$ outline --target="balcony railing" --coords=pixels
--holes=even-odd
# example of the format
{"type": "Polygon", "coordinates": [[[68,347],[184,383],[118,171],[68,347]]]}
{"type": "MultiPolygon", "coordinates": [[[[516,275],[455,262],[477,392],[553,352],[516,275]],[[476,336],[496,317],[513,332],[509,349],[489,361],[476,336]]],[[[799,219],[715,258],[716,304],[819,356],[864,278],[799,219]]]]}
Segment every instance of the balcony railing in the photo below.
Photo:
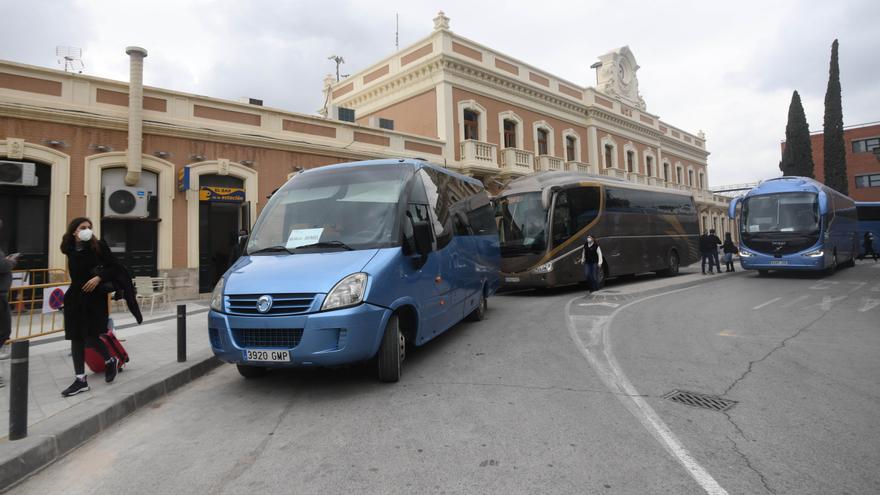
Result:
{"type": "Polygon", "coordinates": [[[472,140],[461,141],[461,161],[464,166],[469,167],[476,167],[494,169],[498,169],[497,148],[495,144],[472,140]]]}
{"type": "Polygon", "coordinates": [[[527,174],[534,171],[534,157],[532,152],[527,151],[515,148],[505,148],[501,150],[502,162],[502,169],[504,172],[513,173],[527,174]]]}
{"type": "Polygon", "coordinates": [[[537,171],[562,171],[564,168],[564,161],[560,158],[549,155],[539,155],[537,158],[537,171]]]}
{"type": "Polygon", "coordinates": [[[568,171],[574,171],[583,173],[587,173],[596,174],[595,168],[586,163],[578,162],[574,161],[570,161],[565,163],[565,169],[568,171]]]}
{"type": "Polygon", "coordinates": [[[603,168],[600,173],[603,175],[625,179],[626,179],[626,172],[622,170],[614,168],[603,168]]]}

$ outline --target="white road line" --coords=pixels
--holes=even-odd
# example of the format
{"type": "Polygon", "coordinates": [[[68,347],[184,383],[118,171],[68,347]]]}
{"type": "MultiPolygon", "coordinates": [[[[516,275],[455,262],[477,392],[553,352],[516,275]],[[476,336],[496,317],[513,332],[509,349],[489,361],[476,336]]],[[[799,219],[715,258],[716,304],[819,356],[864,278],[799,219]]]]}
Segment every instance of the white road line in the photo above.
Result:
{"type": "Polygon", "coordinates": [[[777,297],[759,305],[752,308],[752,310],[757,310],[762,308],[773,303],[782,299],[782,297],[777,297]]]}
{"type": "Polygon", "coordinates": [[[865,312],[870,310],[880,305],[880,300],[877,299],[865,298],[865,302],[862,308],[859,309],[859,312],[865,312]]]}
{"type": "Polygon", "coordinates": [[[604,302],[597,302],[595,303],[580,303],[577,305],[581,307],[592,306],[603,306],[612,308],[616,308],[621,305],[616,303],[604,302]]]}
{"type": "Polygon", "coordinates": [[[572,305],[579,297],[569,301],[566,306],[566,321],[570,336],[582,354],[592,366],[609,390],[616,394],[623,404],[671,455],[677,459],[693,478],[709,495],[727,495],[727,493],[707,471],[696,461],[654,410],[641,396],[621,369],[612,353],[609,333],[609,329],[614,318],[621,310],[640,302],[694,288],[698,286],[668,291],[647,297],[628,303],[617,309],[605,320],[601,320],[589,328],[589,344],[585,344],[578,332],[571,310],[572,305]]]}
{"type": "Polygon", "coordinates": [[[803,295],[781,306],[781,308],[787,308],[792,306],[808,298],[810,296],[806,295],[803,295]]]}

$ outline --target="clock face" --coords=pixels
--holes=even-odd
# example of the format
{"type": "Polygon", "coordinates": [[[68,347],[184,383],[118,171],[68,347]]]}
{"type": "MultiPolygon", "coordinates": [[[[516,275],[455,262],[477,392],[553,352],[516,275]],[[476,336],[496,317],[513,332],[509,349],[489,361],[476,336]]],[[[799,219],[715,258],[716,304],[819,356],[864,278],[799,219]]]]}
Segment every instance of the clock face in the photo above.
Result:
{"type": "Polygon", "coordinates": [[[623,59],[618,62],[618,79],[622,85],[628,85],[631,79],[631,75],[629,70],[628,65],[623,59]]]}

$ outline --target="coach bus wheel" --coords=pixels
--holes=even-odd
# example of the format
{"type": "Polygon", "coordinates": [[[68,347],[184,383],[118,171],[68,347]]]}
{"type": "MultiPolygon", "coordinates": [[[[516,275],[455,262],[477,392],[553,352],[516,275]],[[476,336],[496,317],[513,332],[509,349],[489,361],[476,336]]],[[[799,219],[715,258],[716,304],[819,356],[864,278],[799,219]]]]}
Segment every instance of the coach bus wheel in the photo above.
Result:
{"type": "Polygon", "coordinates": [[[267,374],[268,369],[264,367],[245,365],[238,364],[237,367],[238,372],[246,379],[252,379],[261,377],[267,374]]]}
{"type": "Polygon", "coordinates": [[[677,252],[673,250],[670,252],[667,267],[667,269],[663,270],[663,274],[667,276],[675,276],[679,274],[680,263],[679,258],[677,252]]]}
{"type": "Polygon", "coordinates": [[[399,328],[398,315],[392,315],[387,323],[377,356],[377,363],[378,379],[383,382],[395,382],[399,381],[401,374],[401,366],[405,356],[406,341],[403,334],[399,328]]]}
{"type": "Polygon", "coordinates": [[[479,306],[475,309],[468,315],[466,319],[473,322],[480,321],[484,320],[488,306],[488,301],[484,293],[481,292],[481,297],[480,301],[479,306]]]}

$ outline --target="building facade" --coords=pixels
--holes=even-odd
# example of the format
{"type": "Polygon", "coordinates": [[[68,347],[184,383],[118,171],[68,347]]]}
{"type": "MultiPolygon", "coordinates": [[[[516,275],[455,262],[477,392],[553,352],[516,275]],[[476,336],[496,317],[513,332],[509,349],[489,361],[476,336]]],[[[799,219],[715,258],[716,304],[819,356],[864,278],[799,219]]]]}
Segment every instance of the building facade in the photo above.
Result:
{"type": "MultiPolygon", "coordinates": [[[[880,123],[874,123],[857,125],[844,128],[844,135],[849,196],[858,201],[880,201],[880,123]]],[[[814,167],[814,174],[817,180],[824,183],[824,135],[821,132],[810,134],[814,167]]]]}
{"type": "Polygon", "coordinates": [[[91,217],[97,234],[137,275],[166,276],[174,298],[189,298],[210,290],[227,266],[238,228],[250,228],[270,194],[297,171],[334,163],[372,158],[419,157],[480,178],[496,191],[508,179],[537,171],[573,169],[625,178],[636,182],[691,191],[697,201],[705,225],[726,233],[726,199],[709,193],[705,136],[685,132],[648,113],[638,90],[637,63],[627,47],[600,57],[597,88],[581,87],[453,34],[441,12],[429,37],[340,82],[325,80],[328,103],[323,117],[140,85],[144,51],[131,46],[132,76],[129,83],[0,60],[0,216],[6,224],[0,232],[0,249],[23,253],[22,268],[65,268],[66,260],[58,248],[68,222],[77,216],[91,217]],[[337,119],[346,109],[355,111],[354,123],[337,119]]]}

